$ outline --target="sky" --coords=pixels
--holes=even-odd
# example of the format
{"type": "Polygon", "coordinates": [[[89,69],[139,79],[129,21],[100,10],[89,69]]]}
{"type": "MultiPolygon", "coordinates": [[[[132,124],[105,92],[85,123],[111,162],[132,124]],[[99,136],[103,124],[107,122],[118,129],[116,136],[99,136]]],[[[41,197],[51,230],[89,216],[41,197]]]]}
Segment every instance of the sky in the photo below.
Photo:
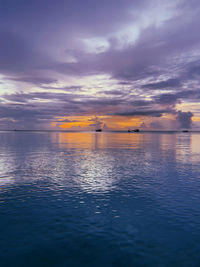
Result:
{"type": "Polygon", "coordinates": [[[195,0],[102,0],[0,0],[0,129],[18,129],[79,130],[93,130],[99,127],[105,130],[124,130],[138,128],[145,130],[172,130],[185,129],[200,130],[200,41],[199,26],[200,2],[195,0]]]}

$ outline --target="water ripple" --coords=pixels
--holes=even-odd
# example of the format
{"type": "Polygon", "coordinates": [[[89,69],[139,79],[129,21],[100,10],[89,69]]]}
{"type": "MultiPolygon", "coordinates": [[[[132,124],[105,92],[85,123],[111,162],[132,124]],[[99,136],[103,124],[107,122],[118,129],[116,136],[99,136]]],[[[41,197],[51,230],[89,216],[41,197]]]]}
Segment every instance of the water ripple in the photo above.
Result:
{"type": "Polygon", "coordinates": [[[200,218],[199,214],[200,198],[200,163],[199,134],[168,134],[88,133],[28,133],[22,132],[12,133],[0,132],[0,217],[1,235],[0,244],[1,248],[0,257],[0,266],[177,266],[198,266],[199,258],[200,218]]]}

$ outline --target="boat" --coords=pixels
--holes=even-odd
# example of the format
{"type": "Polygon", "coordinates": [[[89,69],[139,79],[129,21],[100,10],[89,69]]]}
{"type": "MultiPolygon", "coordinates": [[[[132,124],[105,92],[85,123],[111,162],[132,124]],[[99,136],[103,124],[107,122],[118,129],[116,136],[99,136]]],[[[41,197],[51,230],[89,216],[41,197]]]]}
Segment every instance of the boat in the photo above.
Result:
{"type": "Polygon", "coordinates": [[[129,129],[128,128],[128,132],[140,132],[140,130],[138,129],[131,130],[129,129]]]}
{"type": "Polygon", "coordinates": [[[102,132],[102,129],[96,129],[96,132],[102,132]]]}

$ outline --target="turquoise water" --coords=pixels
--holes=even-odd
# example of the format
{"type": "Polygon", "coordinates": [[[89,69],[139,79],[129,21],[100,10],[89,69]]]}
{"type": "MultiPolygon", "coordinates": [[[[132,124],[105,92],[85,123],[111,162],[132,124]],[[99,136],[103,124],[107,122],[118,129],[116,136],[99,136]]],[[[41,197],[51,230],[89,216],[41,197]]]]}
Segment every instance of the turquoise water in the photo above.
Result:
{"type": "Polygon", "coordinates": [[[38,132],[0,132],[0,266],[107,266],[200,266],[200,134],[194,133],[64,133],[38,132]]]}

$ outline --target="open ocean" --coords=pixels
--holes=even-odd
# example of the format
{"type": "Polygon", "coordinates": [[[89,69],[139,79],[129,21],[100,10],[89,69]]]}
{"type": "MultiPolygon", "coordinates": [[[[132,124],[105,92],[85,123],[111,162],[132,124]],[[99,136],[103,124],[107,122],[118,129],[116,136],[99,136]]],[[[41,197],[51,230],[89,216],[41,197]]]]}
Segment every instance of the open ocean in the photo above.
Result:
{"type": "Polygon", "coordinates": [[[85,267],[152,266],[181,266],[200,266],[200,133],[194,133],[94,133],[28,132],[2,132],[0,134],[0,266],[12,267],[81,266],[85,267]]]}

